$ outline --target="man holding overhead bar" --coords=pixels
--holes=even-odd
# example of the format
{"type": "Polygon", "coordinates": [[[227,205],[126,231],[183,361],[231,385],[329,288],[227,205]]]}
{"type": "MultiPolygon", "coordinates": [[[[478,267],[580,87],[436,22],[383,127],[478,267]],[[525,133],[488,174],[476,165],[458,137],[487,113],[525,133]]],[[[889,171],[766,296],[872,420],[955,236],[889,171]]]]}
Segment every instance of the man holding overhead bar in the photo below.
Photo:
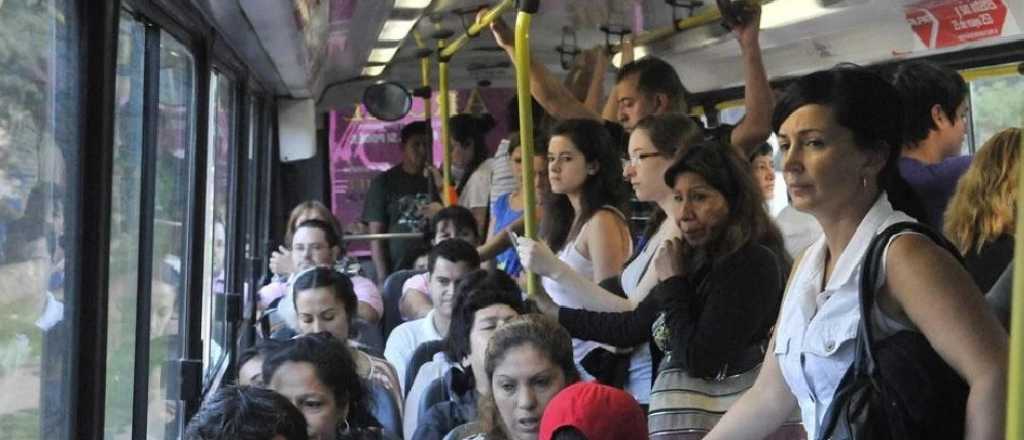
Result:
{"type": "MultiPolygon", "coordinates": [[[[617,127],[629,132],[646,116],[673,112],[686,113],[688,109],[685,89],[678,75],[669,63],[655,57],[648,57],[625,65],[619,72],[614,89],[608,98],[602,115],[580,101],[539,62],[530,62],[531,95],[556,119],[582,118],[606,121],[606,125],[614,133],[617,127]]],[[[749,20],[733,29],[740,45],[744,68],[745,82],[744,104],[747,113],[738,125],[717,131],[725,140],[741,149],[745,157],[764,142],[771,133],[771,114],[773,106],[773,96],[764,66],[759,41],[760,19],[761,12],[759,7],[752,11],[749,20]]],[[[513,35],[511,29],[500,19],[491,23],[491,29],[497,43],[514,59],[513,35]]]]}

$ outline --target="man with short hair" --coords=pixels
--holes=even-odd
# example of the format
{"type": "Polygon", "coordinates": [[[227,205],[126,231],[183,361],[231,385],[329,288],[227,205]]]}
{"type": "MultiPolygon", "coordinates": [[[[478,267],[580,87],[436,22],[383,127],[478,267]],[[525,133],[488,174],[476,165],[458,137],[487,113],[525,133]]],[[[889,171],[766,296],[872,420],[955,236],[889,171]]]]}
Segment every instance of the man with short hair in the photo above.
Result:
{"type": "Polygon", "coordinates": [[[892,78],[893,83],[900,95],[904,109],[902,157],[899,162],[899,173],[912,187],[922,204],[926,217],[920,220],[941,231],[943,213],[960,177],[970,165],[971,157],[960,153],[966,133],[968,111],[967,98],[968,90],[966,82],[955,70],[927,61],[909,61],[898,66],[892,78]]]}
{"type": "MultiPolygon", "coordinates": [[[[368,223],[371,234],[405,232],[419,232],[425,223],[423,211],[426,206],[436,199],[436,191],[431,191],[433,183],[425,176],[429,173],[428,165],[432,144],[431,129],[425,121],[417,121],[404,126],[401,131],[401,137],[403,158],[402,162],[378,175],[372,180],[366,197],[362,220],[368,223]]],[[[384,281],[397,262],[402,261],[405,254],[414,243],[409,240],[392,240],[388,241],[374,240],[371,244],[371,251],[378,284],[383,285],[384,281]]]]}
{"type": "Polygon", "coordinates": [[[184,437],[187,440],[308,440],[307,423],[302,413],[284,397],[271,390],[249,386],[228,386],[217,391],[212,398],[205,402],[188,424],[184,437]]]}
{"type": "MultiPolygon", "coordinates": [[[[582,103],[539,62],[530,62],[531,95],[556,119],[581,119],[606,120],[606,126],[615,138],[617,131],[631,132],[638,122],[649,115],[658,115],[671,112],[685,113],[689,110],[686,100],[687,93],[679,77],[672,66],[663,60],[651,56],[624,65],[618,75],[615,86],[606,103],[603,113],[599,114],[582,103]]],[[[774,98],[763,62],[759,43],[760,9],[756,9],[746,23],[737,26],[734,30],[740,45],[744,68],[745,95],[744,102],[746,113],[743,120],[734,127],[721,127],[712,133],[740,149],[745,157],[767,139],[771,132],[771,115],[774,103],[774,98]]],[[[497,43],[514,59],[514,45],[511,31],[503,21],[497,20],[490,25],[497,43]]]]}
{"type": "Polygon", "coordinates": [[[405,384],[406,368],[415,351],[422,343],[441,339],[447,335],[452,316],[454,284],[464,275],[480,267],[480,259],[475,248],[467,242],[457,239],[451,239],[439,243],[431,251],[428,258],[428,288],[434,307],[425,317],[401,324],[392,331],[386,343],[384,356],[394,366],[403,390],[406,389],[405,384]]]}

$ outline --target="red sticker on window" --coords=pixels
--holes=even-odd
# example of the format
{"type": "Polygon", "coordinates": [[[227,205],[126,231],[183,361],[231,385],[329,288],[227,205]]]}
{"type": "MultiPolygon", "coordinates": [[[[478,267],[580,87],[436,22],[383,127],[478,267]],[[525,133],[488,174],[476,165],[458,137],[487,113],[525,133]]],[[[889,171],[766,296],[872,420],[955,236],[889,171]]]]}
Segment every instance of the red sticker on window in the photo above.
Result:
{"type": "Polygon", "coordinates": [[[1007,15],[1007,8],[1002,0],[932,0],[921,2],[905,8],[905,16],[908,23],[927,48],[941,48],[1001,36],[1007,15]]]}

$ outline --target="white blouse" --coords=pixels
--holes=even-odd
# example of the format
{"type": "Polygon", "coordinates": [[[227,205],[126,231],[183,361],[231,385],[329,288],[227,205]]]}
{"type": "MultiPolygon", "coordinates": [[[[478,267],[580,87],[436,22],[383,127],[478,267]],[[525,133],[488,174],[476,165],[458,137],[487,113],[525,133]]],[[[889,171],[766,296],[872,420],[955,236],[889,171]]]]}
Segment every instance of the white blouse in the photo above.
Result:
{"type": "MultiPolygon", "coordinates": [[[[862,220],[850,242],[839,257],[824,290],[820,289],[824,273],[827,249],[825,237],[821,237],[808,248],[787,290],[780,317],[774,350],[784,379],[799,405],[802,422],[810,439],[814,439],[838,385],[854,360],[855,342],[860,319],[859,287],[861,267],[868,247],[873,237],[894,223],[915,220],[905,214],[894,209],[883,192],[862,220]]],[[[912,323],[892,318],[884,314],[876,301],[872,315],[878,326],[875,337],[882,338],[901,330],[915,329],[912,323]]],[[[879,271],[876,289],[885,282],[884,263],[879,271]]]]}

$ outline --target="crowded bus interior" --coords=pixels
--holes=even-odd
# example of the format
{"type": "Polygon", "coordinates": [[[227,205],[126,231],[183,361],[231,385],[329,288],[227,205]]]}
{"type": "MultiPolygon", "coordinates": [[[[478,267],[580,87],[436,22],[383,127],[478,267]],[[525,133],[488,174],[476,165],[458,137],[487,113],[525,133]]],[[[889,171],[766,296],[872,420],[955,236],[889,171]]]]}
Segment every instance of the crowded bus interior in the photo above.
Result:
{"type": "Polygon", "coordinates": [[[1015,277],[1015,249],[1024,249],[1024,207],[1015,197],[1024,189],[1024,0],[0,0],[0,439],[262,440],[979,439],[1024,440],[1024,277],[1015,277]]]}

